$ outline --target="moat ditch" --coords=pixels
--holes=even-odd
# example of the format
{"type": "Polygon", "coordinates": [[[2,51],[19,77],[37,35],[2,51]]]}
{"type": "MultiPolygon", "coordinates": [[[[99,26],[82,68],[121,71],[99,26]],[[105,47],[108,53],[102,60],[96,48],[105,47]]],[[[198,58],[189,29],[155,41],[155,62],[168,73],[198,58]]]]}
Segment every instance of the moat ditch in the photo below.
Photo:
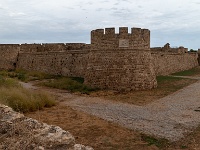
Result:
{"type": "MultiPolygon", "coordinates": [[[[120,143],[115,143],[117,139],[109,136],[110,131],[114,132],[113,129],[120,128],[120,131],[123,133],[122,138],[128,133],[130,137],[126,140],[130,140],[136,141],[134,147],[132,144],[131,148],[144,147],[147,149],[152,149],[152,146],[148,147],[148,142],[142,140],[139,132],[159,138],[167,139],[173,143],[169,144],[165,144],[169,142],[164,142],[164,148],[177,147],[178,145],[173,142],[180,143],[179,147],[185,147],[182,142],[178,141],[185,139],[185,135],[191,134],[194,129],[198,127],[200,121],[199,112],[195,110],[200,106],[199,97],[200,80],[172,94],[148,104],[141,106],[124,103],[118,101],[108,100],[102,98],[72,94],[66,91],[62,90],[39,87],[35,88],[35,86],[29,84],[23,84],[28,88],[30,88],[48,91],[54,95],[56,95],[58,100],[60,101],[59,105],[54,108],[35,113],[28,114],[28,116],[38,118],[42,120],[60,125],[66,128],[66,124],[76,133],[77,137],[80,141],[78,142],[84,141],[87,145],[88,140],[85,141],[80,135],[85,135],[83,130],[87,128],[86,133],[91,132],[95,138],[93,147],[99,149],[110,149],[107,147],[119,147],[124,144],[120,143]],[[69,125],[73,119],[73,121],[78,129],[69,125]],[[112,124],[113,128],[112,131],[108,124],[112,124]],[[99,137],[101,141],[96,141],[99,137]],[[105,133],[105,136],[102,134],[105,133]]],[[[154,143],[153,149],[160,146],[154,143]]],[[[191,145],[186,142],[187,147],[191,145]]],[[[115,135],[119,140],[121,138],[120,137],[115,135]]]]}

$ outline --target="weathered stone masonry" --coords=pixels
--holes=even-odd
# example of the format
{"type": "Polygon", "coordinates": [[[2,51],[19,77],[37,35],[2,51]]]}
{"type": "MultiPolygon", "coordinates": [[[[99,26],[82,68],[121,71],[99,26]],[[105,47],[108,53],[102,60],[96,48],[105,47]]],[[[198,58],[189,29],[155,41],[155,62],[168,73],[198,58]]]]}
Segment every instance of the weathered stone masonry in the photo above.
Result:
{"type": "Polygon", "coordinates": [[[150,43],[150,31],[146,29],[132,28],[132,32],[128,34],[128,28],[124,27],[119,28],[119,34],[115,34],[115,28],[105,28],[105,35],[103,29],[95,30],[91,32],[91,49],[89,53],[89,59],[87,67],[87,72],[85,76],[85,83],[92,86],[97,87],[114,89],[119,90],[135,90],[150,89],[156,87],[157,83],[156,82],[153,66],[151,62],[150,43]]]}
{"type": "Polygon", "coordinates": [[[19,68],[32,71],[39,71],[58,75],[82,77],[85,78],[85,84],[95,87],[129,91],[130,90],[137,90],[150,89],[157,86],[156,79],[156,75],[165,75],[179,71],[190,69],[198,65],[197,57],[198,58],[197,53],[188,53],[186,49],[182,47],[174,49],[167,45],[160,47],[150,49],[150,32],[148,29],[132,28],[130,34],[127,27],[119,27],[119,33],[115,33],[115,28],[98,29],[91,32],[91,44],[79,43],[55,43],[51,44],[47,43],[43,44],[24,44],[20,45],[14,44],[0,44],[0,69],[12,70],[16,68],[19,68]]]}
{"type": "Polygon", "coordinates": [[[18,56],[18,54],[20,50],[20,45],[18,44],[0,44],[0,70],[11,70],[15,69],[16,64],[18,56]]]}
{"type": "Polygon", "coordinates": [[[84,77],[85,71],[86,73],[87,62],[87,58],[86,58],[88,53],[89,45],[82,43],[70,43],[66,44],[32,44],[34,45],[25,44],[21,45],[21,47],[17,64],[17,68],[25,69],[26,70],[30,70],[41,71],[47,73],[59,75],[69,76],[84,77]]]}
{"type": "Polygon", "coordinates": [[[183,47],[173,48],[169,47],[171,46],[166,46],[168,43],[163,47],[159,47],[151,48],[151,52],[154,68],[156,75],[168,75],[177,72],[191,69],[197,66],[198,66],[198,54],[195,52],[188,52],[188,49],[183,47]]]}

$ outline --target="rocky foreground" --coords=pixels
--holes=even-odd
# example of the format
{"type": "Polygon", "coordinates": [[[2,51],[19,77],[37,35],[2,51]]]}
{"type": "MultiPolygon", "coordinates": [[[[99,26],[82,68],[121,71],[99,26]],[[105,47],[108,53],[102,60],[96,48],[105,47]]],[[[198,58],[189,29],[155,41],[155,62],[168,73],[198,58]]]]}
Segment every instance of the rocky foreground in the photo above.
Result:
{"type": "Polygon", "coordinates": [[[34,150],[87,150],[93,150],[93,148],[79,144],[75,144],[75,138],[67,131],[62,130],[60,127],[38,122],[39,121],[29,118],[26,117],[22,114],[18,113],[14,111],[10,107],[3,105],[0,104],[0,149],[19,150],[27,149],[34,150]]]}

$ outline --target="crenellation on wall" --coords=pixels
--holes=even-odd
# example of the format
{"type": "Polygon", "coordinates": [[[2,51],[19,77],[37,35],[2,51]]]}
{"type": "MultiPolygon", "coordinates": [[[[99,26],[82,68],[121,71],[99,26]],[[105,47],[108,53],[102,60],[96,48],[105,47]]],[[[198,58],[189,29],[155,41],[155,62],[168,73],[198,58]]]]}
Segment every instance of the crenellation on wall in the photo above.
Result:
{"type": "Polygon", "coordinates": [[[107,35],[109,37],[115,37],[115,28],[105,28],[105,35],[107,35]]]}
{"type": "Polygon", "coordinates": [[[133,27],[132,29],[131,27],[131,34],[135,36],[139,35],[140,37],[142,29],[140,28],[133,27]]]}
{"type": "Polygon", "coordinates": [[[92,49],[103,49],[101,50],[110,49],[126,49],[145,50],[149,50],[150,46],[150,32],[148,29],[134,28],[131,29],[131,33],[128,33],[128,27],[119,27],[119,33],[115,33],[115,28],[105,28],[105,35],[104,33],[104,29],[100,29],[94,30],[91,32],[91,45],[92,49]]]}
{"type": "Polygon", "coordinates": [[[119,27],[119,38],[125,38],[123,37],[128,38],[129,33],[128,32],[128,27],[119,27]]]}

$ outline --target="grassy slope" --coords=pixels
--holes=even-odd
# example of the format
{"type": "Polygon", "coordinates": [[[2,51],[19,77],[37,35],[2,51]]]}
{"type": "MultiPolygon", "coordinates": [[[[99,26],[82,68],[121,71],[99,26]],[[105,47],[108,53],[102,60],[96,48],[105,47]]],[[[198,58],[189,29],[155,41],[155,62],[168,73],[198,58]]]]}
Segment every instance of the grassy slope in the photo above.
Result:
{"type": "Polygon", "coordinates": [[[183,71],[172,74],[172,75],[179,76],[200,76],[200,67],[198,67],[188,70],[183,71]]]}
{"type": "Polygon", "coordinates": [[[13,79],[7,78],[0,76],[0,103],[3,104],[7,105],[11,107],[16,111],[23,112],[34,111],[42,109],[44,107],[50,107],[55,105],[56,103],[53,97],[43,92],[32,91],[27,89],[24,89],[17,81],[13,79]]]}

